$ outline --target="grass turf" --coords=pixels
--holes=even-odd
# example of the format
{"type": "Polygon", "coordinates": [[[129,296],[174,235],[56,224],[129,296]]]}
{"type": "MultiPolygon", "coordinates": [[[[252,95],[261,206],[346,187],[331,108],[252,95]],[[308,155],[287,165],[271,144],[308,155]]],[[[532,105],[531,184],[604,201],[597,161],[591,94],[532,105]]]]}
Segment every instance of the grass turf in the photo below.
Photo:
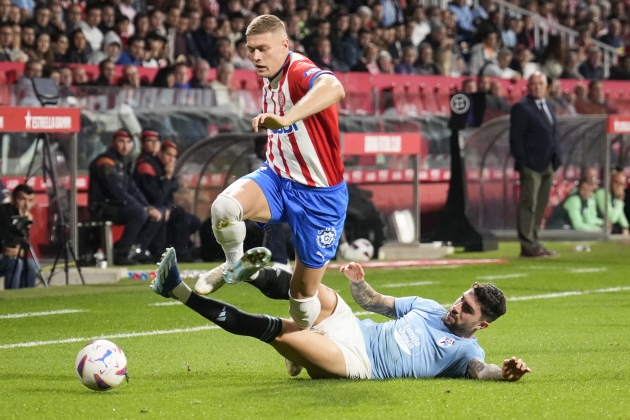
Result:
{"type": "MultiPolygon", "coordinates": [[[[85,343],[79,342],[19,348],[1,348],[7,344],[203,326],[212,324],[182,305],[170,306],[149,306],[165,300],[150,291],[147,282],[125,280],[116,285],[64,287],[0,292],[0,315],[77,308],[88,312],[24,318],[0,319],[0,418],[172,418],[193,417],[213,419],[262,418],[435,418],[452,417],[488,419],[546,418],[561,419],[628,418],[630,411],[630,367],[629,290],[507,302],[508,313],[477,336],[489,363],[500,363],[505,357],[521,356],[534,371],[516,383],[486,382],[458,379],[363,381],[336,380],[312,381],[303,373],[297,378],[288,378],[282,358],[269,346],[250,338],[232,336],[221,329],[113,339],[127,353],[130,381],[109,392],[98,393],[87,389],[77,380],[74,370],[75,355],[85,343]]],[[[508,298],[629,286],[628,266],[630,246],[598,242],[589,253],[571,252],[571,244],[552,244],[562,255],[557,258],[529,260],[514,258],[518,251],[516,244],[502,244],[500,251],[481,254],[458,254],[454,258],[510,258],[509,264],[466,266],[455,268],[393,269],[367,270],[367,280],[380,292],[396,296],[418,295],[444,303],[453,302],[473,281],[490,281],[502,288],[508,298]],[[432,280],[430,285],[393,287],[386,285],[432,280]]],[[[250,311],[286,316],[288,303],[268,300],[246,283],[222,288],[214,296],[250,311]]],[[[361,310],[352,300],[345,277],[329,271],[323,282],[339,291],[354,310],[361,310]]],[[[181,268],[211,267],[197,264],[181,268]]],[[[374,314],[375,321],[385,319],[374,314]]]]}

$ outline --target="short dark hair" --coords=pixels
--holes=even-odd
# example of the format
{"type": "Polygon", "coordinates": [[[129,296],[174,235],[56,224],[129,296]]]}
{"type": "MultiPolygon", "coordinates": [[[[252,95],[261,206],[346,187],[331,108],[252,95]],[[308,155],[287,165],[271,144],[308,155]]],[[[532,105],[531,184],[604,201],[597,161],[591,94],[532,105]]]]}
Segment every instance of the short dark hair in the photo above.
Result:
{"type": "Polygon", "coordinates": [[[480,303],[482,313],[488,322],[492,322],[506,313],[506,300],[501,290],[492,284],[488,283],[481,283],[475,282],[472,287],[476,300],[480,303]]]}
{"type": "Polygon", "coordinates": [[[110,63],[116,64],[111,60],[112,59],[107,58],[103,60],[99,63],[99,69],[100,73],[103,73],[104,66],[110,63]]]}
{"type": "Polygon", "coordinates": [[[27,195],[33,195],[34,193],[34,189],[29,186],[25,184],[20,184],[13,189],[12,194],[12,198],[17,198],[18,194],[22,192],[23,193],[27,195]]]}

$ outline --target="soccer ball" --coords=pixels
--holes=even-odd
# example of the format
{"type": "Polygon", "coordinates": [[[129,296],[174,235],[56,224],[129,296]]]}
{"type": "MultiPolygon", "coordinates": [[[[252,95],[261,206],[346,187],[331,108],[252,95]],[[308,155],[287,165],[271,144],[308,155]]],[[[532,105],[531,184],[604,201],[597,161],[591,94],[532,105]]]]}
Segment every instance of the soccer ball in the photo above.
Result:
{"type": "Polygon", "coordinates": [[[368,261],[373,257],[374,253],[374,248],[372,244],[368,239],[360,238],[353,241],[350,245],[350,253],[355,261],[368,261]]]}
{"type": "Polygon", "coordinates": [[[127,365],[127,361],[125,355],[120,347],[108,340],[95,340],[85,345],[78,353],[75,363],[75,369],[80,381],[88,388],[98,391],[105,391],[113,388],[120,384],[126,375],[127,365]]]}

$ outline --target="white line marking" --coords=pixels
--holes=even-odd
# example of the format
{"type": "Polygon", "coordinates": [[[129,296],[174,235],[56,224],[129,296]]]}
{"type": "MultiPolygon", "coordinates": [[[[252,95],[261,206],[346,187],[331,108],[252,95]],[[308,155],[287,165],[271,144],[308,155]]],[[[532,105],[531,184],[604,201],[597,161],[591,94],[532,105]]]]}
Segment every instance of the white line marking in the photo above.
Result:
{"type": "Polygon", "coordinates": [[[439,284],[439,282],[427,281],[419,281],[421,282],[400,283],[396,283],[386,284],[379,287],[384,288],[393,288],[411,286],[421,286],[426,285],[439,284]]]}
{"type": "Polygon", "coordinates": [[[38,312],[20,313],[12,314],[0,315],[0,319],[10,319],[30,317],[41,316],[55,315],[62,314],[77,313],[88,312],[87,310],[69,309],[64,310],[48,311],[38,312]]]}
{"type": "Polygon", "coordinates": [[[500,275],[488,276],[478,276],[477,279],[480,280],[494,280],[501,279],[516,278],[525,277],[529,276],[527,274],[519,273],[515,273],[513,274],[500,275]]]}
{"type": "Polygon", "coordinates": [[[357,311],[352,313],[356,316],[371,315],[375,315],[375,313],[368,311],[357,311]]]}
{"type": "Polygon", "coordinates": [[[202,326],[187,328],[183,328],[168,330],[158,330],[143,332],[136,332],[105,335],[90,337],[81,337],[69,338],[60,340],[42,341],[28,342],[0,345],[0,349],[8,349],[15,348],[32,347],[56,344],[61,344],[79,342],[87,342],[100,339],[105,339],[128,338],[144,336],[160,335],[176,333],[184,333],[218,329],[219,329],[219,326],[208,325],[202,326]]]}
{"type": "Polygon", "coordinates": [[[579,291],[572,291],[553,293],[539,295],[527,296],[512,297],[507,299],[509,301],[524,301],[538,299],[546,299],[551,298],[571,296],[598,293],[608,293],[622,291],[630,291],[630,286],[620,286],[622,287],[617,287],[601,289],[595,289],[579,291]]]}
{"type": "Polygon", "coordinates": [[[179,301],[170,301],[166,302],[157,302],[149,304],[148,306],[168,306],[179,305],[183,304],[179,301]]]}
{"type": "Polygon", "coordinates": [[[568,271],[571,273],[592,273],[603,272],[607,271],[607,268],[603,267],[601,268],[584,268],[572,269],[568,271]]]}

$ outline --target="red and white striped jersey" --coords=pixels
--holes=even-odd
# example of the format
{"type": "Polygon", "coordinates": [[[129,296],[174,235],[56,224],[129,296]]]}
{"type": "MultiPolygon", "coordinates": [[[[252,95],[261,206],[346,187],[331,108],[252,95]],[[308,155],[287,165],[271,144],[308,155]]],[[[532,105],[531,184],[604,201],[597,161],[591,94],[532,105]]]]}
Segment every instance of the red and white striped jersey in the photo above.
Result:
{"type": "MultiPolygon", "coordinates": [[[[343,180],[344,167],[341,157],[337,109],[335,105],[305,119],[278,130],[268,130],[268,138],[266,154],[268,165],[280,176],[308,186],[319,187],[335,186],[343,180]]],[[[322,74],[333,74],[329,71],[322,71],[306,57],[297,53],[290,53],[281,71],[280,81],[275,89],[270,85],[271,79],[265,79],[263,90],[262,107],[263,112],[283,116],[306,95],[317,77],[322,74]]]]}

